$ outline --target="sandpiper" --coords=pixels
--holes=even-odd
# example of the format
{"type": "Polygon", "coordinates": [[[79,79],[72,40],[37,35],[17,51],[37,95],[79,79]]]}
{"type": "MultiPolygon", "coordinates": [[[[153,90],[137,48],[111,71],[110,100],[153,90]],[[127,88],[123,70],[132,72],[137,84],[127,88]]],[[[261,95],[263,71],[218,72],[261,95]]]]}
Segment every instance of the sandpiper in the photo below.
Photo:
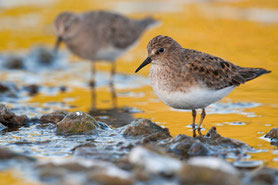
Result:
{"type": "MultiPolygon", "coordinates": [[[[122,15],[115,13],[104,11],[90,11],[79,14],[71,12],[63,12],[58,15],[54,23],[54,28],[57,39],[55,47],[55,51],[57,51],[62,40],[66,44],[67,48],[74,54],[82,58],[87,59],[93,62],[98,61],[107,61],[112,63],[110,83],[112,82],[115,71],[115,60],[126,51],[132,47],[146,29],[157,22],[157,21],[150,17],[147,17],[143,19],[131,19],[122,15]]],[[[92,80],[94,80],[95,68],[93,65],[92,67],[92,80]]]]}
{"type": "Polygon", "coordinates": [[[180,44],[170,37],[159,35],[152,39],[147,45],[148,56],[144,62],[134,71],[137,72],[146,65],[151,64],[149,75],[152,87],[156,95],[166,104],[171,107],[178,109],[188,109],[192,110],[193,123],[192,121],[193,134],[195,137],[195,129],[196,109],[202,109],[201,118],[198,125],[198,131],[201,135],[200,129],[203,121],[206,115],[205,108],[209,105],[218,101],[227,95],[236,87],[263,74],[270,73],[270,71],[260,68],[251,68],[241,67],[215,56],[195,50],[183,48],[180,44]]]}

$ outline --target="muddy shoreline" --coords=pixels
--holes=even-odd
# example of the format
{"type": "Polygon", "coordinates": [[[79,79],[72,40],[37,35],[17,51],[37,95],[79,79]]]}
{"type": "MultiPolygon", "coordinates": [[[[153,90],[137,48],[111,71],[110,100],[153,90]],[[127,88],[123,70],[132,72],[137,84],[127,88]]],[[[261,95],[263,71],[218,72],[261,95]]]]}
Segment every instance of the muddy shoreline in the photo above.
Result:
{"type": "Polygon", "coordinates": [[[6,105],[1,105],[0,117],[2,125],[0,125],[1,132],[8,132],[9,129],[17,127],[19,131],[24,128],[36,127],[36,133],[53,132],[52,137],[59,137],[66,142],[59,143],[55,140],[48,139],[34,142],[26,140],[15,142],[9,147],[0,147],[0,166],[2,170],[14,168],[13,164],[17,163],[17,169],[25,174],[27,178],[32,179],[39,183],[50,184],[167,184],[224,184],[231,185],[242,184],[246,185],[257,184],[277,184],[278,170],[265,167],[260,161],[248,161],[248,153],[257,152],[255,149],[240,141],[221,136],[216,127],[212,127],[207,133],[202,136],[193,137],[186,135],[171,136],[168,129],[162,127],[147,119],[136,119],[123,126],[101,122],[85,112],[78,111],[69,113],[64,111],[58,111],[30,119],[27,115],[16,115],[6,105]],[[67,158],[55,156],[48,159],[42,159],[27,150],[20,152],[13,151],[14,146],[27,148],[33,145],[39,146],[48,145],[50,151],[53,146],[49,143],[56,143],[55,147],[59,147],[64,144],[71,148],[67,153],[67,158]],[[84,138],[80,144],[69,146],[74,140],[84,138]]]}

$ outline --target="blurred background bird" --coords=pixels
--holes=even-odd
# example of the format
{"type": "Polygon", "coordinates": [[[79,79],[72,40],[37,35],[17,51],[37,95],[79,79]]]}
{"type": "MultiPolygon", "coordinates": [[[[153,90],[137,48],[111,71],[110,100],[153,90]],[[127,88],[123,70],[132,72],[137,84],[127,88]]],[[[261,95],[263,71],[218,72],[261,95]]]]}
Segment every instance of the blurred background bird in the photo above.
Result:
{"type": "MultiPolygon", "coordinates": [[[[145,30],[156,23],[158,22],[151,17],[147,17],[142,19],[131,19],[125,16],[119,14],[106,11],[91,11],[78,14],[71,12],[63,12],[58,15],[54,23],[54,27],[57,38],[56,44],[54,50],[57,52],[62,41],[66,44],[67,48],[74,54],[82,58],[92,61],[92,65],[97,61],[106,61],[112,63],[110,82],[112,82],[115,71],[115,60],[135,44],[145,30]]],[[[91,84],[94,85],[95,67],[92,66],[92,73],[91,84]]]]}
{"type": "Polygon", "coordinates": [[[54,23],[54,27],[57,38],[54,50],[57,53],[61,42],[64,42],[69,50],[74,54],[84,59],[90,60],[92,63],[92,68],[90,83],[89,83],[92,88],[92,109],[94,109],[96,100],[95,85],[95,61],[101,61],[110,62],[112,65],[110,75],[110,86],[112,97],[113,106],[116,107],[116,94],[114,90],[113,81],[116,69],[116,65],[115,63],[116,59],[129,49],[132,48],[145,30],[158,22],[151,17],[147,17],[142,19],[132,19],[119,14],[106,11],[90,11],[79,14],[71,12],[63,12],[58,15],[54,23]]]}

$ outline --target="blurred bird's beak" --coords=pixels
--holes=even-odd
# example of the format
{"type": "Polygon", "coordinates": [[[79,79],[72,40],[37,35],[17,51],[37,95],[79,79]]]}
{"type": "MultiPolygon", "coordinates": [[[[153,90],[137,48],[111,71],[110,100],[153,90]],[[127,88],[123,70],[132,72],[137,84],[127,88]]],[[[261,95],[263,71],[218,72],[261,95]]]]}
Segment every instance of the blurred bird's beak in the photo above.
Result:
{"type": "Polygon", "coordinates": [[[60,37],[57,37],[56,44],[55,42],[54,52],[57,53],[61,42],[62,42],[62,37],[58,36],[60,37]]]}
{"type": "Polygon", "coordinates": [[[147,65],[151,63],[152,59],[149,57],[147,57],[143,63],[136,69],[135,73],[136,73],[142,68],[147,65]]]}

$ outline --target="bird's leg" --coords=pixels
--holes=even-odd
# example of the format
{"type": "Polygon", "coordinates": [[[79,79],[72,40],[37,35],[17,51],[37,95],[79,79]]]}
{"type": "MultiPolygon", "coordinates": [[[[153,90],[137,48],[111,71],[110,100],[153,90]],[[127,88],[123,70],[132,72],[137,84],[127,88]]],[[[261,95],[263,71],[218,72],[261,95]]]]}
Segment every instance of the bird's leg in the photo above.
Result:
{"type": "Polygon", "coordinates": [[[117,99],[116,92],[114,87],[114,83],[113,80],[115,75],[116,69],[116,64],[113,60],[112,63],[110,76],[109,85],[110,85],[110,89],[112,97],[112,102],[113,108],[116,108],[117,106],[117,99]]]}
{"type": "Polygon", "coordinates": [[[198,126],[197,130],[198,128],[198,132],[201,136],[202,135],[201,130],[201,126],[203,122],[203,120],[204,120],[206,115],[205,108],[202,109],[201,118],[199,122],[198,126]]]}
{"type": "Polygon", "coordinates": [[[197,136],[196,135],[195,125],[196,115],[197,113],[195,109],[192,109],[192,115],[193,119],[192,123],[193,137],[197,136]]]}
{"type": "Polygon", "coordinates": [[[112,83],[113,85],[113,81],[116,71],[116,63],[113,61],[112,63],[110,77],[110,82],[109,80],[111,86],[112,83]]]}
{"type": "Polygon", "coordinates": [[[113,108],[117,108],[117,95],[115,90],[114,85],[112,82],[110,85],[110,89],[112,96],[112,104],[113,108]]]}
{"type": "Polygon", "coordinates": [[[92,92],[92,109],[95,109],[96,107],[96,89],[95,84],[96,86],[95,79],[95,75],[96,71],[94,62],[92,62],[91,71],[90,83],[89,81],[92,92]]]}
{"type": "Polygon", "coordinates": [[[95,77],[96,71],[95,66],[95,62],[93,61],[91,65],[91,72],[90,76],[91,74],[89,84],[91,87],[95,87],[95,77]]]}

